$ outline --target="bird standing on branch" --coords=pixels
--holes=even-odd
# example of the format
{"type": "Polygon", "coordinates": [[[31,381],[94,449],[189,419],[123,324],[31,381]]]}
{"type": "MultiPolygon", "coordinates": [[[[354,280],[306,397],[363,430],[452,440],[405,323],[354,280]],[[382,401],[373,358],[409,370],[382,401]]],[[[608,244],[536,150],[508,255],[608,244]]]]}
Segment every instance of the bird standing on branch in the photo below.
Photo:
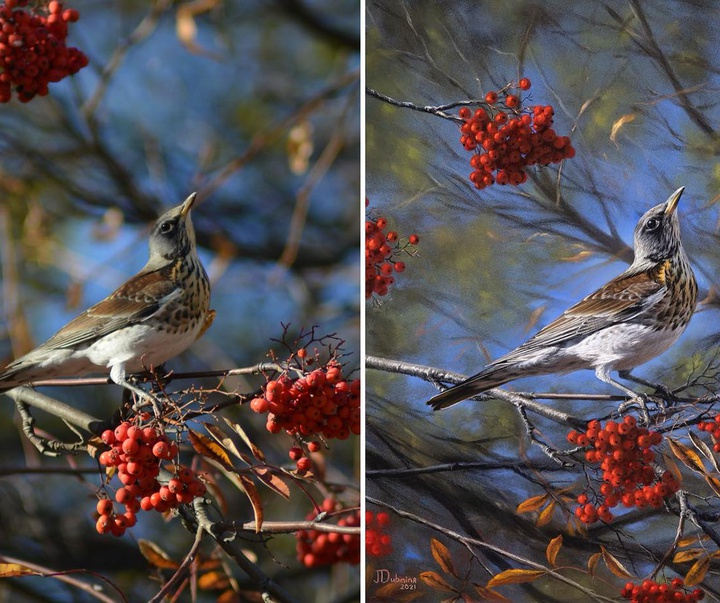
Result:
{"type": "Polygon", "coordinates": [[[149,240],[149,260],[142,270],[107,297],[84,312],[62,328],[46,342],[8,365],[0,375],[0,392],[45,379],[78,376],[97,372],[109,374],[112,381],[153,402],[157,410],[154,399],[142,389],[126,380],[128,375],[156,367],[187,349],[201,333],[209,316],[210,291],[209,280],[197,254],[195,235],[190,215],[196,196],[194,192],[180,205],[163,214],[153,226],[149,240]]]}
{"type": "Polygon", "coordinates": [[[612,379],[609,372],[618,371],[621,378],[628,376],[631,369],[652,359],[668,349],[684,331],[694,311],[697,298],[697,284],[681,242],[677,206],[684,189],[680,187],[665,203],[653,207],[642,216],[634,231],[634,261],[627,270],[576,304],[522,345],[493,362],[477,374],[431,398],[427,403],[435,410],[441,410],[473,396],[518,378],[556,373],[562,374],[582,369],[594,369],[598,379],[614,386],[634,398],[635,392],[612,379]]]}

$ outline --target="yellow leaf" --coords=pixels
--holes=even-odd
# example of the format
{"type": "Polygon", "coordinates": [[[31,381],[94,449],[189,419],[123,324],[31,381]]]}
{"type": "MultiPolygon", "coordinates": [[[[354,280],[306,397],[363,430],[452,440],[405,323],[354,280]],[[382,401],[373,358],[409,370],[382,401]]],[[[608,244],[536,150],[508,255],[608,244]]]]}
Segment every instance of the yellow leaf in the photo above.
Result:
{"type": "Polygon", "coordinates": [[[230,585],[227,575],[223,572],[209,572],[201,575],[198,579],[198,585],[201,590],[224,590],[230,585]]]}
{"type": "Polygon", "coordinates": [[[204,426],[206,430],[217,442],[220,445],[227,451],[244,461],[247,465],[252,465],[251,459],[247,455],[240,453],[232,439],[217,426],[211,423],[205,423],[204,426]]]}
{"type": "Polygon", "coordinates": [[[582,262],[593,256],[593,252],[587,250],[583,250],[572,256],[567,256],[562,258],[563,261],[568,262],[582,262]]]}
{"type": "Polygon", "coordinates": [[[228,455],[222,447],[206,436],[192,429],[188,429],[188,437],[190,442],[197,453],[201,455],[217,462],[227,469],[232,469],[233,467],[228,455]]]}
{"type": "Polygon", "coordinates": [[[539,527],[545,526],[552,520],[552,516],[556,505],[555,501],[552,501],[539,515],[536,524],[539,527]]]}
{"type": "Polygon", "coordinates": [[[603,547],[601,547],[601,554],[607,568],[615,575],[621,578],[633,578],[634,576],[624,567],[622,563],[603,547]]]}
{"type": "Polygon", "coordinates": [[[632,114],[626,114],[617,119],[612,125],[611,129],[610,138],[611,142],[616,142],[616,139],[619,132],[624,125],[631,122],[636,118],[636,114],[630,113],[632,114]]]}
{"type": "Polygon", "coordinates": [[[708,537],[701,538],[697,535],[693,535],[680,539],[677,544],[678,548],[683,548],[700,542],[702,540],[708,537]]]}
{"type": "Polygon", "coordinates": [[[548,498],[548,494],[544,494],[536,496],[527,499],[519,504],[516,510],[517,513],[526,513],[533,512],[538,510],[544,505],[548,498]]]}
{"type": "Polygon", "coordinates": [[[431,538],[431,551],[434,558],[444,572],[451,574],[456,577],[457,576],[452,563],[451,555],[447,547],[435,538],[431,538]]]}
{"type": "Polygon", "coordinates": [[[679,460],[690,469],[702,475],[706,475],[706,470],[702,461],[698,454],[695,451],[673,438],[668,437],[667,440],[674,455],[679,460]]]}
{"type": "Polygon", "coordinates": [[[0,563],[0,578],[6,578],[15,577],[23,575],[43,575],[38,572],[20,564],[12,563],[0,563]]]}
{"type": "Polygon", "coordinates": [[[441,575],[433,571],[421,572],[419,576],[423,582],[435,590],[446,592],[456,592],[443,578],[441,575]]]}
{"type": "Polygon", "coordinates": [[[677,552],[673,558],[673,563],[682,563],[695,560],[707,554],[706,550],[699,548],[693,548],[677,552]]]}
{"type": "Polygon", "coordinates": [[[180,564],[173,560],[156,544],[148,540],[140,539],[138,543],[138,547],[141,553],[151,565],[159,569],[177,569],[180,564]]]}
{"type": "Polygon", "coordinates": [[[563,535],[558,535],[550,541],[546,549],[546,556],[550,565],[554,567],[556,564],[556,558],[562,546],[563,542],[563,535]]]}
{"type": "Polygon", "coordinates": [[[715,493],[716,495],[720,496],[720,481],[718,478],[707,475],[705,479],[708,484],[715,493]]]}
{"type": "Polygon", "coordinates": [[[684,585],[687,587],[692,587],[702,583],[710,566],[710,557],[706,555],[696,561],[685,576],[684,581],[684,585]]]}
{"type": "Polygon", "coordinates": [[[541,570],[510,569],[501,572],[490,579],[485,587],[490,588],[497,586],[509,584],[516,584],[534,581],[543,576],[548,572],[541,570]]]}

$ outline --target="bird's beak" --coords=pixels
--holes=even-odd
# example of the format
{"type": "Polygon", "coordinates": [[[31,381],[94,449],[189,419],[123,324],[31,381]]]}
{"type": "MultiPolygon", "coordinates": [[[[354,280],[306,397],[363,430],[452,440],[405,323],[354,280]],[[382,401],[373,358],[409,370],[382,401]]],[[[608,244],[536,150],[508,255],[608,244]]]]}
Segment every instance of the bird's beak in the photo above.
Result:
{"type": "Polygon", "coordinates": [[[667,215],[671,215],[675,210],[678,204],[679,200],[682,195],[684,191],[684,187],[680,187],[670,196],[666,203],[666,208],[664,212],[667,215]]]}
{"type": "Polygon", "coordinates": [[[188,214],[194,203],[197,195],[194,191],[184,202],[181,207],[180,216],[184,217],[188,214]]]}

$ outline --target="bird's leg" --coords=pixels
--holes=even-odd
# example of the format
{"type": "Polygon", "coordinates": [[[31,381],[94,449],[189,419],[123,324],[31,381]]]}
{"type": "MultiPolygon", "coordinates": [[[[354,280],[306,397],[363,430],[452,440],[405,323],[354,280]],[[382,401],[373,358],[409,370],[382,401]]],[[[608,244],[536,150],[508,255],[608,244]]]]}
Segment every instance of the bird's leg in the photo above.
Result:
{"type": "Polygon", "coordinates": [[[647,395],[643,393],[637,393],[621,384],[610,376],[610,371],[609,367],[601,366],[596,368],[596,375],[598,379],[613,386],[622,391],[631,398],[618,406],[618,411],[621,415],[629,408],[635,406],[639,408],[644,420],[646,424],[650,424],[650,417],[647,405],[649,399],[647,395]]]}
{"type": "Polygon", "coordinates": [[[625,371],[619,371],[618,374],[620,378],[649,387],[662,394],[664,400],[671,400],[675,398],[674,394],[668,387],[661,383],[654,383],[631,374],[630,370],[625,371]]]}
{"type": "MultiPolygon", "coordinates": [[[[162,403],[156,397],[129,381],[126,377],[124,364],[120,363],[113,366],[110,372],[110,377],[113,382],[133,392],[139,399],[150,403],[153,408],[153,412],[157,418],[162,417],[162,403]]],[[[133,409],[138,410],[138,405],[133,409]]]]}

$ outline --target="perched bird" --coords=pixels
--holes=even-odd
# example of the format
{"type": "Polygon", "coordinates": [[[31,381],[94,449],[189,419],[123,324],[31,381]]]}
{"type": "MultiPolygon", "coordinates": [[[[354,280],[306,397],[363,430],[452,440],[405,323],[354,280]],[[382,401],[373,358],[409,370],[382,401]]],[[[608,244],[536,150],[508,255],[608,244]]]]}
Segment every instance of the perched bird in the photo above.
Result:
{"type": "Polygon", "coordinates": [[[685,187],[681,187],[664,203],[653,207],[642,216],[634,231],[634,260],[627,270],[573,306],[519,347],[491,363],[479,373],[431,398],[427,403],[435,410],[444,409],[470,397],[518,378],[555,373],[563,374],[581,369],[593,369],[599,379],[618,388],[632,397],[636,397],[635,392],[612,379],[609,372],[617,370],[623,379],[631,369],[652,359],[668,349],[684,331],[695,309],[697,294],[696,280],[681,243],[679,224],[676,208],[685,187]]]}
{"type": "Polygon", "coordinates": [[[113,382],[131,390],[140,396],[152,398],[143,390],[127,380],[128,375],[156,367],[187,349],[199,335],[209,315],[210,290],[208,278],[198,256],[190,211],[197,196],[194,192],[180,205],[163,214],[153,226],[149,240],[149,260],[142,270],[107,297],[84,312],[62,328],[46,342],[8,365],[0,375],[0,392],[49,378],[78,376],[96,372],[109,374],[113,382]]]}

